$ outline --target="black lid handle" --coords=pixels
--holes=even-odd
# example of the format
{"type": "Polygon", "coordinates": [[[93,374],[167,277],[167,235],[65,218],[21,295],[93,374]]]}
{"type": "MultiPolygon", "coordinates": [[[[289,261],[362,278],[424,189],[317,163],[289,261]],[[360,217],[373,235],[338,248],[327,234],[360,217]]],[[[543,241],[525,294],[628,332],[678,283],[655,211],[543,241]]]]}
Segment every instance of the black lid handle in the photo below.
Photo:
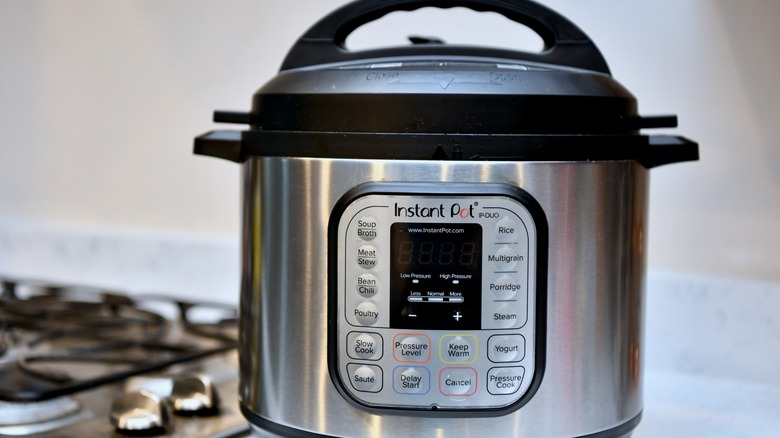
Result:
{"type": "Polygon", "coordinates": [[[282,65],[281,70],[286,70],[315,65],[362,59],[399,56],[432,55],[473,56],[503,58],[560,65],[590,70],[610,74],[606,61],[588,36],[573,23],[553,10],[528,0],[359,0],[344,6],[328,15],[312,26],[293,46],[282,65]],[[544,50],[539,53],[515,51],[505,49],[427,44],[359,51],[348,51],[344,45],[347,36],[359,27],[394,11],[412,11],[424,7],[450,8],[455,7],[464,7],[481,12],[496,12],[515,22],[529,27],[541,37],[544,43],[544,50]]]}

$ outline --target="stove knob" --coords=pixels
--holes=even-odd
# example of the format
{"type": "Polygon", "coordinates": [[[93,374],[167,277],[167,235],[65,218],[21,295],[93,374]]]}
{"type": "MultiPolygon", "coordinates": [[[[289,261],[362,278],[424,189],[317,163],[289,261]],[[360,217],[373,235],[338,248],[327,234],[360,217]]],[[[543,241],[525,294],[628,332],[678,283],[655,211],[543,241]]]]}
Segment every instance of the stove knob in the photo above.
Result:
{"type": "Polygon", "coordinates": [[[169,399],[173,407],[174,413],[178,415],[214,415],[218,413],[219,405],[219,401],[218,394],[211,380],[208,376],[200,375],[189,375],[175,378],[169,399]]]}
{"type": "Polygon", "coordinates": [[[110,412],[110,420],[113,426],[121,433],[152,435],[165,433],[166,429],[170,423],[170,411],[166,401],[157,395],[145,390],[140,390],[119,395],[112,401],[110,412]]]}

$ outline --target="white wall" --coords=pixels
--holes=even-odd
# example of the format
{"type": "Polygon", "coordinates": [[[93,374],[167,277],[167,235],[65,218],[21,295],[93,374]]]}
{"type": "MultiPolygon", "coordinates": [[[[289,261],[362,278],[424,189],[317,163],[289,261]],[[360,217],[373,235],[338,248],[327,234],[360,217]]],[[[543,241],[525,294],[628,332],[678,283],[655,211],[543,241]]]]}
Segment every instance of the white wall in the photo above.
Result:
{"type": "MultiPolygon", "coordinates": [[[[35,222],[92,228],[176,233],[238,237],[240,209],[239,165],[191,155],[192,137],[217,126],[210,121],[213,109],[248,109],[251,94],[276,71],[287,49],[309,24],[343,2],[338,0],[166,0],[110,1],[0,0],[0,220],[11,235],[17,224],[35,222]]],[[[550,0],[545,2],[579,24],[597,42],[617,78],[637,95],[643,115],[678,113],[681,127],[676,132],[701,142],[702,161],[659,168],[653,171],[650,226],[650,268],[780,281],[780,144],[780,89],[775,79],[780,63],[777,52],[780,41],[780,3],[769,0],[641,0],[550,0]]],[[[427,17],[419,29],[392,29],[399,33],[438,34],[427,17]]],[[[0,253],[0,267],[13,265],[14,254],[0,253]]]]}

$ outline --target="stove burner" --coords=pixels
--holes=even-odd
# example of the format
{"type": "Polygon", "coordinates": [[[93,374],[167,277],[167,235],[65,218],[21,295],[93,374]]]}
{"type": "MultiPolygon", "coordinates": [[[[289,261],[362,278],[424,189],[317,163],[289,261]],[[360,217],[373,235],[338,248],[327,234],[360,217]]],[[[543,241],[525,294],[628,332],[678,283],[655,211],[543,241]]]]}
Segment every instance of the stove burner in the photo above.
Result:
{"type": "Polygon", "coordinates": [[[237,337],[235,308],[221,304],[184,301],[160,295],[128,296],[121,293],[91,287],[55,285],[25,280],[1,279],[2,289],[0,296],[0,400],[10,402],[37,403],[107,384],[235,348],[237,337]]]}

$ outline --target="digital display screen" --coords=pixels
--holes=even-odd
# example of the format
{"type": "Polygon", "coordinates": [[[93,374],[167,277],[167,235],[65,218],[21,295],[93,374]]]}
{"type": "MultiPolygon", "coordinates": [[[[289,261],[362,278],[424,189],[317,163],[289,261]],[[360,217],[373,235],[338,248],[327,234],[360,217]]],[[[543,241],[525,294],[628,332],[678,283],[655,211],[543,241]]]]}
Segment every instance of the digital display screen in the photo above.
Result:
{"type": "Polygon", "coordinates": [[[481,300],[482,226],[477,224],[427,223],[395,223],[391,225],[390,242],[391,247],[390,292],[390,324],[392,328],[445,330],[460,329],[469,330],[480,329],[481,319],[481,300]]]}

